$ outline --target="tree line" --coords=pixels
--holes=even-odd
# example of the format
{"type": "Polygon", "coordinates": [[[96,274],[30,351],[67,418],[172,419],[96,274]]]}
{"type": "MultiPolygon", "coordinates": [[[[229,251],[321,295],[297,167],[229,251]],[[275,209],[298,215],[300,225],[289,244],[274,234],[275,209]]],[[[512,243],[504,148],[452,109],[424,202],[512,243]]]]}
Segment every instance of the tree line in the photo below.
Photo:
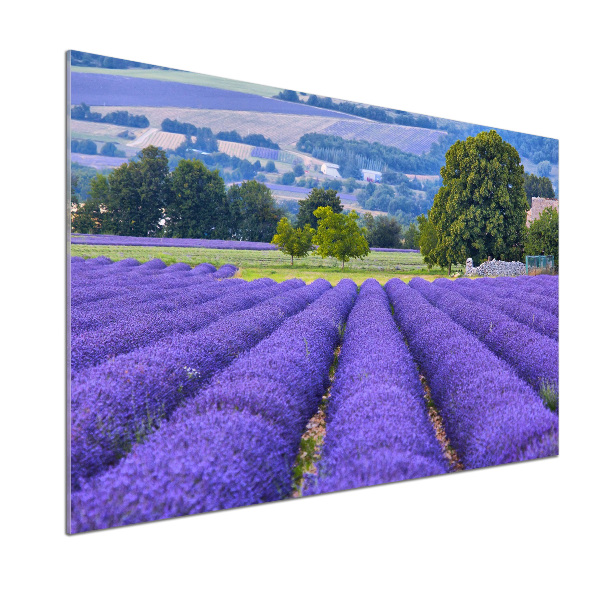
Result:
{"type": "Polygon", "coordinates": [[[137,159],[128,161],[106,175],[99,173],[90,182],[89,200],[82,205],[76,205],[72,221],[73,231],[84,233],[102,233],[142,237],[155,236],[215,239],[232,239],[270,242],[284,213],[266,186],[253,180],[227,188],[217,170],[211,171],[199,159],[184,159],[170,172],[166,153],[152,145],[142,150],[137,159]]]}
{"type": "Polygon", "coordinates": [[[148,118],[144,115],[135,115],[123,110],[110,112],[103,116],[97,112],[91,112],[91,107],[84,103],[73,107],[70,114],[72,119],[111,124],[128,127],[145,128],[150,126],[148,118]]]}
{"type": "Polygon", "coordinates": [[[186,136],[186,141],[181,148],[181,152],[189,148],[197,148],[209,152],[214,152],[218,151],[218,147],[217,140],[229,141],[247,144],[254,146],[275,149],[280,149],[279,145],[274,142],[270,139],[261,134],[249,134],[243,138],[236,130],[214,134],[210,128],[204,127],[199,128],[190,123],[166,118],[161,122],[161,128],[163,131],[182,134],[186,136]],[[196,140],[192,141],[193,136],[196,140]]]}
{"type": "MultiPolygon", "coordinates": [[[[72,153],[76,153],[92,155],[98,154],[97,144],[91,140],[82,140],[72,139],[70,146],[72,153]]],[[[103,144],[100,150],[100,155],[114,157],[125,157],[125,152],[118,150],[117,146],[112,142],[108,142],[103,144]]]]}
{"type": "Polygon", "coordinates": [[[321,97],[313,94],[308,97],[306,101],[301,99],[296,91],[290,90],[282,90],[276,97],[282,100],[299,103],[353,115],[384,123],[406,125],[436,129],[437,125],[435,119],[427,117],[423,115],[414,115],[405,111],[385,109],[371,105],[364,106],[352,102],[344,101],[337,103],[333,101],[330,97],[321,97]]]}

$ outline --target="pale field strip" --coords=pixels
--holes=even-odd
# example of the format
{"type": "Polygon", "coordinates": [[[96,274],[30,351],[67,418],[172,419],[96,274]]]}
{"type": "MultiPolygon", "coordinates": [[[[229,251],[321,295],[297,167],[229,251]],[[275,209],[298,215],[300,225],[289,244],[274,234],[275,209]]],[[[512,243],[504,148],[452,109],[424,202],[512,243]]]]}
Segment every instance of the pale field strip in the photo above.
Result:
{"type": "Polygon", "coordinates": [[[134,141],[127,145],[138,148],[144,148],[150,145],[153,145],[165,149],[174,150],[180,146],[186,140],[185,135],[176,133],[165,132],[155,128],[150,128],[144,134],[134,141]]]}
{"type": "MultiPolygon", "coordinates": [[[[146,128],[142,129],[111,124],[72,119],[70,120],[72,134],[84,134],[91,137],[97,136],[100,137],[118,137],[118,134],[126,130],[137,137],[138,137],[146,131],[146,128]]],[[[124,138],[122,142],[126,142],[124,138]]]]}
{"type": "Polygon", "coordinates": [[[135,114],[143,114],[149,119],[151,127],[160,129],[162,121],[167,118],[190,123],[197,127],[208,127],[215,133],[236,130],[242,137],[252,134],[261,134],[283,147],[292,148],[298,139],[305,133],[319,132],[343,119],[315,116],[221,110],[166,107],[124,107],[94,106],[93,111],[103,114],[117,110],[125,110],[135,114]]]}
{"type": "Polygon", "coordinates": [[[235,142],[229,141],[217,140],[219,152],[235,157],[242,159],[246,159],[250,160],[252,158],[251,153],[254,146],[246,144],[235,142]]]}

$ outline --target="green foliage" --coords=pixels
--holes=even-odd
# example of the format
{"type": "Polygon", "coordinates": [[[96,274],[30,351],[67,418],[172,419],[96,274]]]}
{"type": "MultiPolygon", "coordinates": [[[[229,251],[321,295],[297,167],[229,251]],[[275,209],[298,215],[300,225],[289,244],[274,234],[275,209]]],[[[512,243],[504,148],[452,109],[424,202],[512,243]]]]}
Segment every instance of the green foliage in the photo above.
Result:
{"type": "Polygon", "coordinates": [[[333,179],[331,180],[327,180],[323,182],[323,189],[327,190],[332,189],[330,190],[341,191],[342,187],[342,181],[338,179],[333,179]]]}
{"type": "Polygon", "coordinates": [[[446,165],[441,169],[442,185],[435,196],[433,206],[428,216],[437,236],[437,245],[428,255],[428,259],[443,267],[449,267],[454,263],[464,263],[469,256],[477,262],[483,262],[489,255],[501,260],[518,260],[522,258],[525,233],[525,223],[528,206],[524,189],[524,171],[517,151],[493,130],[455,143],[446,154],[446,165]]]}
{"type": "Polygon", "coordinates": [[[302,164],[296,164],[293,169],[293,174],[297,177],[302,177],[304,174],[304,165],[302,164]]]}
{"type": "Polygon", "coordinates": [[[278,222],[284,215],[284,211],[278,206],[271,192],[265,185],[254,180],[244,182],[240,185],[232,185],[227,192],[230,213],[229,222],[230,237],[240,240],[249,241],[270,242],[275,234],[278,222]]]}
{"type": "Polygon", "coordinates": [[[355,177],[349,177],[351,178],[346,179],[344,183],[346,191],[346,192],[351,193],[355,190],[357,186],[355,177]]]}
{"type": "Polygon", "coordinates": [[[165,237],[194,238],[219,238],[227,235],[227,223],[229,219],[228,205],[224,183],[217,171],[211,171],[200,161],[196,159],[185,159],[180,161],[170,177],[169,186],[169,197],[165,212],[165,237]]]}
{"type": "Polygon", "coordinates": [[[84,166],[75,162],[71,162],[71,172],[76,178],[76,183],[74,188],[74,192],[80,202],[86,202],[89,198],[91,181],[98,175],[99,171],[92,167],[84,166]]]}
{"type": "Polygon", "coordinates": [[[532,197],[555,198],[555,192],[553,188],[552,183],[548,177],[539,177],[533,174],[525,173],[524,176],[524,187],[529,206],[531,206],[532,201],[532,197]]]}
{"type": "Polygon", "coordinates": [[[545,405],[551,410],[555,412],[558,410],[558,405],[559,401],[558,396],[558,391],[556,388],[554,383],[550,383],[544,382],[540,387],[539,393],[545,405]]]}
{"type": "Polygon", "coordinates": [[[296,225],[303,228],[305,224],[309,224],[314,229],[318,227],[317,218],[314,214],[315,210],[320,207],[330,207],[334,213],[342,213],[343,208],[340,199],[335,190],[326,190],[317,188],[313,188],[309,194],[305,199],[299,201],[299,210],[296,225]]]}
{"type": "Polygon", "coordinates": [[[124,151],[119,151],[115,143],[109,142],[103,145],[99,153],[104,156],[117,157],[124,157],[125,155],[124,151]]]}
{"type": "Polygon", "coordinates": [[[107,202],[107,214],[104,220],[108,233],[133,236],[149,236],[158,232],[168,196],[168,162],[165,152],[154,146],[148,146],[139,153],[139,160],[127,162],[112,171],[108,177],[109,191],[107,202]]]}
{"type": "Polygon", "coordinates": [[[76,191],[78,184],[78,176],[72,173],[71,172],[70,191],[70,196],[71,204],[72,208],[76,208],[80,201],[77,195],[76,191]]]}
{"type": "Polygon", "coordinates": [[[545,177],[547,178],[550,174],[551,170],[551,166],[550,161],[546,160],[541,162],[537,165],[537,171],[539,176],[543,178],[545,177]]]}
{"type": "Polygon", "coordinates": [[[277,172],[276,171],[276,167],[274,161],[270,160],[266,163],[265,167],[265,171],[269,173],[277,172]]]}
{"type": "Polygon", "coordinates": [[[415,223],[411,223],[407,229],[404,234],[404,239],[403,248],[408,249],[418,249],[419,231],[415,223]]]}
{"type": "Polygon", "coordinates": [[[99,113],[92,113],[89,106],[84,103],[71,108],[71,118],[75,120],[82,120],[106,123],[125,126],[142,128],[149,127],[149,119],[144,115],[133,115],[124,110],[111,112],[103,116],[99,113]]]}
{"type": "Polygon", "coordinates": [[[395,218],[387,216],[378,216],[374,218],[371,213],[366,213],[363,218],[364,226],[366,230],[366,237],[370,247],[383,248],[401,248],[402,227],[395,218]]]}
{"type": "Polygon", "coordinates": [[[279,91],[278,98],[285,101],[296,102],[300,102],[299,97],[296,91],[290,90],[284,90],[280,92],[279,91]]]}
{"type": "Polygon", "coordinates": [[[555,208],[548,207],[541,213],[540,218],[532,222],[527,232],[525,247],[525,254],[535,256],[540,255],[543,253],[548,256],[552,255],[554,258],[554,264],[558,269],[559,259],[559,231],[558,212],[555,208]]]}
{"type": "Polygon", "coordinates": [[[243,143],[255,146],[276,149],[280,149],[279,145],[274,142],[270,139],[261,134],[249,134],[243,138],[243,143]]]}
{"type": "Polygon", "coordinates": [[[293,261],[294,257],[305,257],[313,248],[312,239],[316,231],[307,224],[301,229],[294,229],[287,218],[283,217],[279,222],[277,226],[277,232],[270,243],[276,244],[283,253],[291,256],[291,263],[293,266],[293,261]]]}
{"type": "Polygon", "coordinates": [[[96,143],[91,140],[81,140],[71,139],[71,153],[77,153],[95,155],[97,154],[97,148],[96,143]]]}
{"type": "Polygon", "coordinates": [[[419,215],[417,219],[419,230],[418,232],[417,243],[424,261],[430,270],[436,263],[433,257],[433,252],[437,246],[438,240],[436,232],[434,227],[425,215],[419,215]]]}
{"type": "Polygon", "coordinates": [[[444,153],[453,138],[445,135],[438,144],[433,144],[430,152],[424,155],[409,154],[393,147],[361,140],[346,140],[340,137],[316,133],[303,134],[296,144],[297,149],[310,154],[318,158],[339,164],[343,177],[361,177],[360,171],[356,172],[356,168],[370,168],[381,171],[385,165],[389,170],[407,173],[438,174],[440,167],[443,162],[444,153]],[[348,167],[353,173],[347,172],[348,167]]]}
{"type": "Polygon", "coordinates": [[[330,256],[342,261],[342,270],[348,258],[361,258],[368,255],[370,251],[366,237],[367,229],[359,227],[358,222],[359,218],[356,212],[352,211],[347,215],[334,212],[330,206],[321,206],[313,212],[318,221],[318,229],[312,241],[318,246],[316,252],[323,258],[330,256]]]}
{"type": "Polygon", "coordinates": [[[282,175],[281,179],[281,183],[284,185],[293,185],[295,181],[295,176],[293,172],[287,172],[282,175]]]}

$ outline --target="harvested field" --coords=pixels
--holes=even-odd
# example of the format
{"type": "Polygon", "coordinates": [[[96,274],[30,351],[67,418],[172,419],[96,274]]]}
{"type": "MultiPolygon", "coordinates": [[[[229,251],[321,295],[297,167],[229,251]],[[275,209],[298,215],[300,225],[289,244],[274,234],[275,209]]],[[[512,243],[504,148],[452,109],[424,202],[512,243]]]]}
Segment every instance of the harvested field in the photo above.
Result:
{"type": "Polygon", "coordinates": [[[225,153],[229,156],[237,157],[237,158],[250,160],[252,151],[254,147],[250,145],[246,144],[228,141],[218,140],[218,146],[219,152],[225,153]]]}
{"type": "Polygon", "coordinates": [[[149,119],[151,127],[160,129],[162,121],[167,118],[190,123],[198,127],[209,127],[215,134],[224,131],[236,130],[243,136],[250,134],[262,134],[281,146],[291,148],[304,133],[319,132],[342,119],[331,117],[292,115],[229,110],[177,108],[173,107],[156,107],[94,106],[93,111],[103,114],[117,110],[126,110],[143,114],[149,119]]]}
{"type": "Polygon", "coordinates": [[[185,135],[176,133],[165,132],[154,128],[149,128],[144,134],[128,144],[128,146],[138,148],[144,148],[150,145],[154,145],[163,149],[167,149],[174,150],[185,142],[185,135]]]}
{"type": "Polygon", "coordinates": [[[423,128],[388,124],[356,120],[358,121],[340,121],[319,132],[328,135],[338,136],[348,140],[364,140],[371,143],[376,143],[397,148],[401,151],[416,154],[423,154],[429,151],[433,143],[437,142],[442,137],[448,134],[444,131],[427,129],[423,128]]]}

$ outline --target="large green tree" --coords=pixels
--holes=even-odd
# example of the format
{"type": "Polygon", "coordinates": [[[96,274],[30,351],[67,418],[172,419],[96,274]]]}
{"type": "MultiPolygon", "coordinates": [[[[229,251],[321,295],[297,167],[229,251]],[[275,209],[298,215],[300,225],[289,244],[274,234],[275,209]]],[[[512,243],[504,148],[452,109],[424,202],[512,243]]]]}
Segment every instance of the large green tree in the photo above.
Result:
{"type": "Polygon", "coordinates": [[[308,224],[315,229],[317,228],[317,219],[313,212],[320,207],[330,207],[334,213],[342,213],[343,209],[340,199],[335,190],[331,189],[326,190],[314,187],[305,199],[298,202],[299,206],[299,210],[296,223],[297,227],[303,227],[308,224]]]}
{"type": "Polygon", "coordinates": [[[543,253],[548,256],[552,255],[554,258],[554,264],[558,269],[559,255],[559,229],[558,212],[555,208],[547,207],[541,214],[539,218],[532,222],[528,230],[525,248],[525,254],[535,256],[540,255],[543,253]]]}
{"type": "Polygon", "coordinates": [[[155,234],[160,228],[160,223],[163,216],[168,194],[168,162],[165,152],[154,146],[148,146],[141,151],[138,160],[131,160],[112,171],[108,177],[110,191],[107,206],[107,225],[112,233],[119,235],[139,236],[143,237],[155,234]]]}
{"type": "Polygon", "coordinates": [[[312,241],[315,231],[308,224],[301,228],[294,229],[288,219],[284,217],[279,222],[277,226],[277,233],[273,238],[271,243],[276,244],[283,253],[291,256],[291,264],[293,265],[294,257],[301,257],[306,256],[313,247],[312,241]]]}
{"type": "Polygon", "coordinates": [[[366,237],[367,231],[364,227],[360,228],[358,224],[359,216],[354,210],[347,215],[336,213],[328,206],[318,207],[314,212],[318,223],[317,232],[313,238],[313,243],[318,246],[316,252],[324,258],[328,256],[334,257],[342,262],[342,269],[349,258],[361,258],[369,254],[370,250],[366,237]]]}
{"type": "Polygon", "coordinates": [[[275,234],[278,222],[284,215],[284,211],[277,204],[271,192],[265,185],[254,180],[244,181],[241,185],[233,184],[227,192],[230,210],[230,233],[233,238],[247,241],[270,242],[275,234]]]}
{"type": "Polygon", "coordinates": [[[168,237],[185,238],[218,238],[227,236],[227,227],[229,216],[227,197],[224,182],[217,171],[211,171],[198,159],[182,159],[170,175],[168,201],[165,212],[165,232],[168,237]]]}
{"type": "Polygon", "coordinates": [[[518,153],[514,147],[503,141],[496,131],[491,130],[455,143],[450,148],[446,154],[446,165],[441,169],[442,185],[435,196],[433,206],[429,213],[429,220],[437,234],[437,245],[430,255],[435,263],[450,270],[452,263],[464,263],[470,256],[476,263],[486,260],[488,256],[503,260],[518,260],[522,258],[525,235],[525,224],[528,207],[524,186],[524,170],[518,153]]]}

